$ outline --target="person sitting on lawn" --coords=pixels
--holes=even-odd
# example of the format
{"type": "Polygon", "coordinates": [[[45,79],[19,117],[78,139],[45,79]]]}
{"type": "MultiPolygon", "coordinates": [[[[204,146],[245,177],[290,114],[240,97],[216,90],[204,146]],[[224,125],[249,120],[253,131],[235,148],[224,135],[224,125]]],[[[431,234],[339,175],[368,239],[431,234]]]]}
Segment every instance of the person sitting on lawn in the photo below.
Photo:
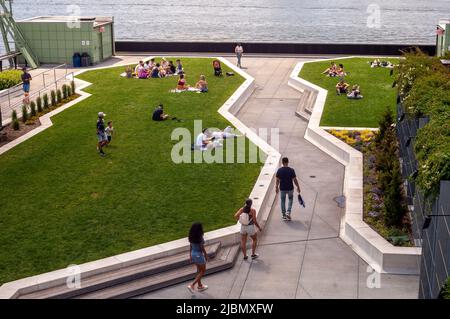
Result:
{"type": "Polygon", "coordinates": [[[217,76],[222,76],[222,70],[220,61],[216,59],[216,60],[213,61],[214,75],[217,76]]]}
{"type": "Polygon", "coordinates": [[[201,74],[200,79],[196,84],[195,86],[201,93],[205,93],[208,92],[208,85],[206,81],[206,79],[204,75],[202,75],[201,74]]]}
{"type": "Polygon", "coordinates": [[[158,62],[153,68],[150,74],[150,77],[153,78],[159,78],[160,76],[160,65],[158,62]]]}
{"type": "Polygon", "coordinates": [[[176,65],[176,70],[175,74],[179,75],[180,74],[184,74],[184,70],[180,59],[177,59],[176,61],[177,67],[176,65]]]}
{"type": "Polygon", "coordinates": [[[337,75],[337,67],[335,62],[331,62],[331,66],[322,72],[322,74],[327,74],[325,75],[329,76],[333,77],[337,75]]]}
{"type": "Polygon", "coordinates": [[[173,74],[172,75],[176,73],[176,67],[173,62],[174,61],[169,61],[168,70],[169,68],[170,72],[169,74],[173,74]]]}
{"type": "Polygon", "coordinates": [[[197,137],[195,145],[196,149],[203,151],[210,149],[211,149],[214,147],[212,138],[208,137],[207,133],[209,129],[205,128],[197,137]]]}
{"type": "Polygon", "coordinates": [[[125,73],[127,78],[132,78],[133,76],[133,72],[131,67],[129,66],[128,65],[125,69],[125,73]]]}
{"type": "Polygon", "coordinates": [[[361,99],[364,97],[361,95],[360,88],[356,83],[355,85],[353,85],[351,92],[350,91],[347,95],[347,98],[352,99],[361,99]]]}
{"type": "Polygon", "coordinates": [[[342,78],[348,74],[345,72],[343,64],[339,64],[339,67],[337,68],[336,75],[337,76],[341,78],[342,78]]]}
{"type": "Polygon", "coordinates": [[[163,104],[159,104],[159,105],[154,111],[152,116],[152,120],[155,121],[163,121],[169,119],[170,117],[169,115],[164,113],[163,106],[163,104]]]}
{"type": "Polygon", "coordinates": [[[375,59],[372,63],[371,61],[370,64],[372,68],[379,67],[381,66],[381,61],[379,59],[375,59]]]}
{"type": "Polygon", "coordinates": [[[147,79],[149,74],[145,69],[144,64],[141,60],[137,69],[137,74],[139,79],[147,79]]]}
{"type": "Polygon", "coordinates": [[[349,84],[348,84],[342,79],[337,83],[336,88],[337,95],[346,94],[348,90],[349,84]]]}
{"type": "Polygon", "coordinates": [[[144,64],[144,68],[149,75],[152,69],[151,63],[150,60],[146,61],[144,64]]]}
{"type": "Polygon", "coordinates": [[[180,76],[177,85],[176,89],[181,91],[185,91],[189,89],[189,85],[187,84],[185,79],[184,74],[180,74],[180,76]]]}

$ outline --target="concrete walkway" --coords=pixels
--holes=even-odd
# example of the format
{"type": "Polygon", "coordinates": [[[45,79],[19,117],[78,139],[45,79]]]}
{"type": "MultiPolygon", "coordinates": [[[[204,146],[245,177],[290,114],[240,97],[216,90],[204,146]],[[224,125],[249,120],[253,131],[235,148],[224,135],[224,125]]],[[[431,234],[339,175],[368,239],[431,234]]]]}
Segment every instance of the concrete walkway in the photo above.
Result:
{"type": "Polygon", "coordinates": [[[281,221],[278,199],[274,205],[269,221],[260,236],[258,251],[260,258],[254,261],[244,261],[241,254],[236,265],[232,270],[205,277],[204,281],[211,288],[192,297],[184,284],[174,286],[145,295],[139,298],[345,298],[418,298],[418,276],[381,275],[379,278],[380,288],[368,288],[367,280],[378,275],[367,272],[367,264],[356,255],[338,236],[341,215],[343,211],[334,199],[342,194],[344,167],[308,142],[303,138],[307,123],[295,117],[294,112],[301,96],[287,85],[288,77],[293,68],[301,59],[287,58],[247,58],[242,61],[246,71],[256,79],[257,88],[241,111],[238,116],[246,125],[255,128],[267,128],[278,127],[280,131],[280,151],[283,156],[288,156],[299,177],[306,206],[300,209],[298,203],[294,204],[293,221],[289,222],[281,221]]]}

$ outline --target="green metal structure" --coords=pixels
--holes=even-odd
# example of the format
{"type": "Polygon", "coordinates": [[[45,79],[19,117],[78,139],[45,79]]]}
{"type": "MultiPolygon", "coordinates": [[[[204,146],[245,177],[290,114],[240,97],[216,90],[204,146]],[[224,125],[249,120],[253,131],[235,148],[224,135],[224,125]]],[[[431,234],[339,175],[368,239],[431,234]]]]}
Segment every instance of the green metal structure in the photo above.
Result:
{"type": "MultiPolygon", "coordinates": [[[[39,67],[39,61],[37,57],[33,52],[30,47],[27,43],[20,29],[17,25],[12,15],[12,0],[0,0],[0,28],[2,35],[4,46],[7,54],[14,53],[11,49],[9,39],[12,39],[15,45],[16,51],[20,51],[30,67],[35,68],[39,67]]],[[[10,61],[11,66],[12,65],[12,61],[10,61]]]]}

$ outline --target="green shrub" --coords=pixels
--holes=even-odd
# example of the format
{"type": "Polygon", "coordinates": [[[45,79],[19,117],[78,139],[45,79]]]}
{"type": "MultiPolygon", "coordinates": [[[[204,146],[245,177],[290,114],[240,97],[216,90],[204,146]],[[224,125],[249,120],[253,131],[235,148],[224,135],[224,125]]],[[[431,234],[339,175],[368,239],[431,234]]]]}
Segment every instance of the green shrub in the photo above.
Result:
{"type": "Polygon", "coordinates": [[[22,108],[22,122],[25,123],[26,123],[29,117],[28,113],[28,109],[26,105],[23,105],[22,108]]]}
{"type": "Polygon", "coordinates": [[[73,95],[73,94],[72,90],[70,86],[67,86],[67,93],[69,97],[73,95]]]}
{"type": "Polygon", "coordinates": [[[68,96],[68,93],[67,88],[68,88],[66,84],[65,83],[62,87],[62,92],[63,100],[66,100],[68,96]]]}
{"type": "Polygon", "coordinates": [[[386,180],[387,184],[383,193],[384,206],[384,210],[383,214],[386,225],[391,226],[401,226],[406,212],[406,208],[404,204],[403,198],[404,196],[402,186],[402,177],[400,173],[400,165],[397,159],[393,161],[393,165],[392,169],[383,175],[388,176],[386,180]]]}
{"type": "Polygon", "coordinates": [[[73,94],[75,94],[76,90],[75,82],[76,81],[72,80],[70,86],[71,84],[71,89],[73,94]]]}
{"type": "Polygon", "coordinates": [[[56,93],[53,89],[51,92],[51,106],[54,107],[57,105],[56,93]]]}
{"type": "Polygon", "coordinates": [[[14,111],[13,109],[11,117],[12,119],[12,125],[13,129],[17,131],[18,129],[19,131],[20,125],[18,119],[17,113],[15,109],[14,111]]]}
{"type": "Polygon", "coordinates": [[[37,97],[36,101],[37,111],[38,113],[42,113],[43,112],[42,99],[40,96],[38,97],[37,97]]]}
{"type": "Polygon", "coordinates": [[[35,117],[37,114],[36,108],[36,104],[33,100],[30,104],[30,113],[31,117],[35,117]]]}
{"type": "Polygon", "coordinates": [[[43,106],[44,110],[48,109],[49,107],[49,100],[48,95],[46,92],[43,96],[43,106]]]}
{"type": "Polygon", "coordinates": [[[448,277],[440,293],[439,298],[442,299],[450,299],[450,277],[448,277]]]}
{"type": "Polygon", "coordinates": [[[8,70],[6,71],[0,72],[0,90],[8,89],[9,88],[21,83],[21,79],[22,71],[18,70],[8,70]]]}
{"type": "Polygon", "coordinates": [[[58,89],[56,92],[57,103],[60,104],[58,103],[62,103],[62,94],[61,89],[58,89]]]}

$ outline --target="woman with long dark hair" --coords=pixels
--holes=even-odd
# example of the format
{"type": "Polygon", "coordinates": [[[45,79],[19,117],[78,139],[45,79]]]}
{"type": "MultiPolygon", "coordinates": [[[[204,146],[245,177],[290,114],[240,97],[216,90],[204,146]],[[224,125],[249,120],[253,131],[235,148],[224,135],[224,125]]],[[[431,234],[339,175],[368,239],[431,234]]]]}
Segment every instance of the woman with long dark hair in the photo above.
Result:
{"type": "Polygon", "coordinates": [[[204,247],[204,234],[203,227],[201,223],[194,223],[191,227],[189,232],[190,252],[190,261],[197,266],[197,274],[195,278],[194,282],[187,287],[193,294],[195,290],[195,285],[198,284],[198,291],[205,291],[209,286],[202,284],[201,280],[206,270],[206,263],[208,260],[208,256],[204,247]]]}
{"type": "Polygon", "coordinates": [[[244,260],[248,259],[247,252],[247,248],[246,244],[248,235],[252,240],[252,253],[251,258],[254,259],[258,258],[260,255],[256,254],[257,238],[257,233],[255,227],[256,226],[260,232],[262,230],[260,226],[257,221],[256,214],[256,210],[252,206],[252,199],[247,199],[244,207],[240,208],[235,215],[235,219],[239,221],[241,225],[241,231],[240,229],[241,237],[241,248],[244,256],[244,260]]]}

